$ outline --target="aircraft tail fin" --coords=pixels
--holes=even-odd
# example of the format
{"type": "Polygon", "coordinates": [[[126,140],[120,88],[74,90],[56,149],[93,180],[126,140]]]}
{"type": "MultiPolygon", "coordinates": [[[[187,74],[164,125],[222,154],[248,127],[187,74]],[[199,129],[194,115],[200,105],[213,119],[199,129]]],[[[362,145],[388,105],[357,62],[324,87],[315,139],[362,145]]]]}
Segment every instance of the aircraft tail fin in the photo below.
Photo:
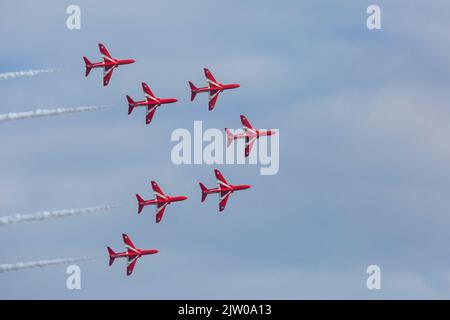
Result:
{"type": "Polygon", "coordinates": [[[140,214],[141,213],[144,206],[143,204],[144,200],[139,194],[136,194],[136,196],[138,203],[138,214],[140,214]]]}
{"type": "Polygon", "coordinates": [[[227,147],[229,147],[233,141],[234,139],[234,135],[231,131],[230,129],[226,128],[225,129],[227,137],[227,147]]]}
{"type": "Polygon", "coordinates": [[[195,98],[198,91],[197,91],[198,89],[190,80],[189,83],[191,90],[191,100],[192,102],[195,98]]]}
{"type": "Polygon", "coordinates": [[[109,255],[109,265],[110,267],[113,263],[115,259],[115,255],[116,253],[109,247],[107,247],[107,248],[109,255]]]}
{"type": "Polygon", "coordinates": [[[200,182],[199,184],[202,192],[202,195],[201,202],[204,202],[208,194],[206,193],[208,189],[200,182]]]}
{"type": "Polygon", "coordinates": [[[128,102],[129,107],[128,110],[128,114],[129,116],[132,112],[135,106],[135,102],[134,101],[131,97],[127,95],[126,97],[128,102]]]}
{"type": "Polygon", "coordinates": [[[92,68],[92,64],[88,59],[87,57],[83,57],[85,64],[86,69],[85,74],[86,78],[88,76],[92,68]]]}

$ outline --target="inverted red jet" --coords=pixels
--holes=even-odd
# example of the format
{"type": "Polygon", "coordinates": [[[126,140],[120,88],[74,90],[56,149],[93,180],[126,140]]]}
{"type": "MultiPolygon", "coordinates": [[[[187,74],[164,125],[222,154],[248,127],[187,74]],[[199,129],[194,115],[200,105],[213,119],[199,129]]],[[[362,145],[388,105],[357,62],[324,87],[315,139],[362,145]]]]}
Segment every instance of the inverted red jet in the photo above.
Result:
{"type": "Polygon", "coordinates": [[[126,59],[124,60],[112,58],[108,51],[102,43],[98,44],[100,52],[103,58],[103,62],[98,62],[92,63],[85,57],[83,57],[86,67],[86,71],[85,76],[88,76],[92,68],[104,68],[103,85],[107,86],[111,78],[114,69],[120,65],[130,64],[136,61],[132,59],[126,59]]]}
{"type": "Polygon", "coordinates": [[[229,196],[235,191],[247,189],[251,187],[250,185],[232,185],[227,182],[219,170],[215,169],[215,175],[218,181],[218,188],[207,189],[201,182],[199,183],[202,193],[202,197],[201,202],[204,202],[208,194],[219,193],[220,195],[219,210],[220,212],[224,210],[226,206],[229,196]]]}
{"type": "Polygon", "coordinates": [[[124,257],[127,258],[127,276],[130,276],[132,273],[136,263],[139,258],[144,255],[155,254],[159,252],[159,250],[153,249],[149,249],[147,250],[136,248],[127,234],[122,234],[124,244],[127,249],[128,250],[124,252],[116,253],[109,247],[107,248],[109,255],[109,266],[111,266],[116,258],[120,258],[124,257]]]}
{"type": "Polygon", "coordinates": [[[128,110],[128,114],[132,114],[131,113],[135,107],[141,107],[139,106],[147,107],[146,122],[147,125],[150,124],[157,107],[162,106],[160,105],[165,104],[174,103],[178,101],[178,100],[174,98],[159,98],[154,95],[146,83],[142,82],[142,88],[145,94],[146,100],[138,101],[134,101],[131,97],[127,95],[126,97],[128,101],[129,108],[128,110]]]}
{"type": "Polygon", "coordinates": [[[144,206],[152,205],[156,205],[156,223],[159,223],[162,219],[165,209],[170,203],[175,202],[187,200],[187,196],[169,196],[165,194],[155,181],[151,181],[152,188],[156,197],[155,199],[149,200],[145,200],[137,193],[136,196],[138,203],[138,215],[142,212],[144,206]]]}
{"type": "Polygon", "coordinates": [[[225,129],[227,136],[227,147],[229,147],[234,140],[241,139],[245,139],[245,157],[248,157],[252,149],[254,142],[262,136],[268,136],[276,134],[276,131],[272,130],[262,130],[254,129],[248,120],[244,115],[240,116],[244,132],[245,133],[241,133],[233,134],[227,127],[225,129]]]}
{"type": "Polygon", "coordinates": [[[189,83],[191,90],[191,101],[193,101],[197,93],[204,92],[209,92],[209,111],[213,110],[216,103],[219,95],[222,91],[232,89],[238,88],[241,86],[238,84],[224,84],[217,82],[210,71],[206,68],[204,68],[204,72],[206,79],[207,77],[208,86],[199,88],[197,88],[190,80],[189,83]]]}

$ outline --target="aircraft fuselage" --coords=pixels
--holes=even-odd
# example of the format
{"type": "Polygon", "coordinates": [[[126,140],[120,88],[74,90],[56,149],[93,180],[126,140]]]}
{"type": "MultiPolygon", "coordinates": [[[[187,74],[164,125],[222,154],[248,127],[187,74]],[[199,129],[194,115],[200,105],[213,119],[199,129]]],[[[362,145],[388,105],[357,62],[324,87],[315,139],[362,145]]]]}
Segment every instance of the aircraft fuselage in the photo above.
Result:
{"type": "Polygon", "coordinates": [[[145,106],[151,107],[155,106],[159,106],[163,104],[168,104],[177,102],[178,100],[174,98],[159,98],[154,100],[150,99],[138,101],[135,101],[133,104],[134,107],[145,106]]]}
{"type": "Polygon", "coordinates": [[[249,185],[231,185],[230,188],[213,188],[205,190],[204,193],[209,194],[216,193],[227,192],[231,191],[231,192],[248,189],[252,186],[249,185]]]}
{"type": "Polygon", "coordinates": [[[275,134],[276,132],[272,130],[254,130],[254,132],[253,132],[250,130],[248,130],[247,132],[234,134],[233,137],[234,140],[238,139],[249,138],[249,139],[258,138],[264,136],[269,136],[275,134]]]}
{"type": "Polygon", "coordinates": [[[96,62],[91,64],[90,67],[93,68],[105,67],[109,67],[117,65],[122,65],[131,64],[135,62],[135,60],[131,59],[127,59],[121,60],[117,59],[117,60],[112,61],[96,62]]]}
{"type": "Polygon", "coordinates": [[[238,84],[220,84],[222,83],[218,84],[218,87],[214,86],[214,87],[209,86],[197,88],[196,91],[197,93],[203,92],[218,91],[223,92],[221,91],[238,88],[241,86],[238,84]]]}
{"type": "Polygon", "coordinates": [[[121,258],[141,256],[146,255],[155,254],[159,252],[159,250],[153,249],[137,249],[138,252],[130,252],[128,251],[116,253],[113,255],[111,255],[111,257],[116,258],[121,258]]]}
{"type": "Polygon", "coordinates": [[[187,197],[185,196],[167,196],[167,199],[157,198],[149,200],[145,200],[140,204],[144,206],[150,205],[154,205],[167,203],[183,201],[187,199],[187,197]]]}

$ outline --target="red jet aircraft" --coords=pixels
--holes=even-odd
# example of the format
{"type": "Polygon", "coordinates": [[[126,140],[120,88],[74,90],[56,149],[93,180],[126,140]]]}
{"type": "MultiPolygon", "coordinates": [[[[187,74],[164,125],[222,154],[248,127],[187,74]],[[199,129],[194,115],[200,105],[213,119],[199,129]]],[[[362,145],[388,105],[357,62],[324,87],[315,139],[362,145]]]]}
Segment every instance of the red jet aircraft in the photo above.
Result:
{"type": "Polygon", "coordinates": [[[85,76],[88,76],[92,68],[104,68],[103,85],[107,86],[111,78],[114,69],[120,65],[130,64],[136,61],[132,59],[127,59],[123,60],[112,58],[108,51],[102,43],[98,44],[100,52],[103,58],[103,62],[92,63],[85,57],[83,57],[86,65],[86,71],[85,76]]]}
{"type": "Polygon", "coordinates": [[[127,234],[122,234],[124,244],[127,249],[128,250],[124,252],[116,253],[109,247],[107,248],[109,255],[109,266],[111,266],[116,258],[120,258],[125,257],[127,258],[127,276],[130,276],[132,273],[135,265],[137,261],[140,257],[144,255],[155,254],[159,252],[159,250],[153,249],[149,249],[147,250],[136,248],[127,234]]]}
{"type": "Polygon", "coordinates": [[[199,88],[197,88],[190,80],[189,83],[191,90],[191,101],[193,101],[197,93],[204,92],[209,92],[209,111],[213,110],[216,103],[219,95],[222,91],[232,89],[238,88],[241,86],[238,84],[224,84],[217,82],[210,71],[206,68],[204,68],[204,72],[206,79],[207,77],[208,86],[199,88]]]}
{"type": "Polygon", "coordinates": [[[245,139],[245,157],[248,157],[250,153],[254,143],[259,137],[264,136],[268,136],[276,134],[276,131],[272,130],[262,130],[254,129],[248,120],[244,115],[240,115],[241,121],[244,131],[244,133],[240,133],[234,134],[227,128],[225,129],[227,136],[227,147],[229,147],[234,140],[241,139],[245,139]]]}
{"type": "Polygon", "coordinates": [[[136,196],[138,203],[138,214],[141,213],[144,206],[152,205],[156,205],[156,223],[159,223],[162,219],[166,206],[173,202],[183,201],[188,198],[185,196],[169,196],[164,194],[164,193],[155,181],[150,181],[156,198],[151,200],[145,200],[137,193],[136,196]]]}
{"type": "Polygon", "coordinates": [[[202,193],[202,197],[201,202],[204,202],[208,194],[216,193],[220,193],[219,211],[221,212],[225,209],[229,196],[235,191],[247,189],[251,187],[250,185],[232,185],[227,182],[219,170],[215,169],[215,175],[218,181],[218,188],[207,189],[201,182],[199,183],[202,193]]]}
{"type": "Polygon", "coordinates": [[[154,95],[146,83],[142,82],[142,87],[146,97],[146,100],[138,101],[134,101],[131,97],[127,95],[126,97],[128,101],[129,108],[128,110],[128,114],[132,114],[131,113],[135,107],[141,107],[139,106],[147,107],[146,122],[147,125],[150,124],[157,107],[162,106],[160,105],[165,104],[174,103],[178,101],[178,100],[174,98],[159,98],[154,95]]]}

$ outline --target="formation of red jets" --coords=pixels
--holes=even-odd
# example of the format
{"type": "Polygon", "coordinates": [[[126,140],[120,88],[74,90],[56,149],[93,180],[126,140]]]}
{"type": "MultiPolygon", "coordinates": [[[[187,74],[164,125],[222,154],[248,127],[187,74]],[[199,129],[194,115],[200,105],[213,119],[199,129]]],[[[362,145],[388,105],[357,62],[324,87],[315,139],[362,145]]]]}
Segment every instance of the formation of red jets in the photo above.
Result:
{"type": "MultiPolygon", "coordinates": [[[[151,181],[151,185],[156,198],[149,200],[145,200],[138,194],[136,194],[138,205],[138,214],[141,214],[145,206],[154,205],[156,208],[156,223],[161,222],[166,208],[171,203],[187,200],[187,196],[172,196],[166,195],[155,181],[151,181]]],[[[126,97],[128,104],[128,114],[130,115],[135,107],[145,107],[147,111],[145,120],[147,125],[151,123],[156,109],[162,105],[178,102],[177,98],[160,98],[155,96],[148,85],[142,81],[142,89],[144,93],[145,99],[140,101],[134,101],[128,94],[126,97]]],[[[214,77],[209,69],[204,68],[204,72],[207,82],[207,86],[198,88],[190,81],[188,82],[191,90],[191,101],[193,101],[198,93],[207,92],[209,96],[209,100],[208,107],[209,111],[213,110],[217,102],[220,93],[226,90],[240,88],[240,84],[224,84],[217,81],[214,77]]],[[[92,63],[85,57],[83,57],[86,69],[85,76],[87,77],[93,68],[104,68],[103,81],[103,85],[107,86],[111,79],[114,69],[121,65],[131,64],[136,61],[132,59],[119,59],[113,58],[103,44],[99,44],[99,49],[104,61],[92,63]]],[[[110,247],[107,247],[109,258],[109,265],[111,266],[116,258],[127,258],[127,276],[131,275],[137,261],[141,256],[158,253],[159,251],[155,249],[140,249],[135,246],[127,234],[122,234],[123,241],[127,251],[118,253],[114,252],[110,247]]],[[[217,168],[215,174],[218,184],[218,188],[207,189],[203,183],[199,183],[201,191],[201,202],[205,201],[207,195],[215,193],[219,194],[220,198],[219,203],[219,211],[221,212],[225,209],[228,199],[233,192],[250,188],[251,186],[246,184],[242,185],[233,185],[228,182],[217,168]]],[[[227,148],[234,140],[241,139],[245,139],[245,156],[248,157],[255,141],[260,137],[273,135],[275,132],[271,130],[259,130],[254,128],[243,114],[241,117],[241,123],[245,132],[233,134],[229,129],[225,128],[227,136],[227,148]]]]}

